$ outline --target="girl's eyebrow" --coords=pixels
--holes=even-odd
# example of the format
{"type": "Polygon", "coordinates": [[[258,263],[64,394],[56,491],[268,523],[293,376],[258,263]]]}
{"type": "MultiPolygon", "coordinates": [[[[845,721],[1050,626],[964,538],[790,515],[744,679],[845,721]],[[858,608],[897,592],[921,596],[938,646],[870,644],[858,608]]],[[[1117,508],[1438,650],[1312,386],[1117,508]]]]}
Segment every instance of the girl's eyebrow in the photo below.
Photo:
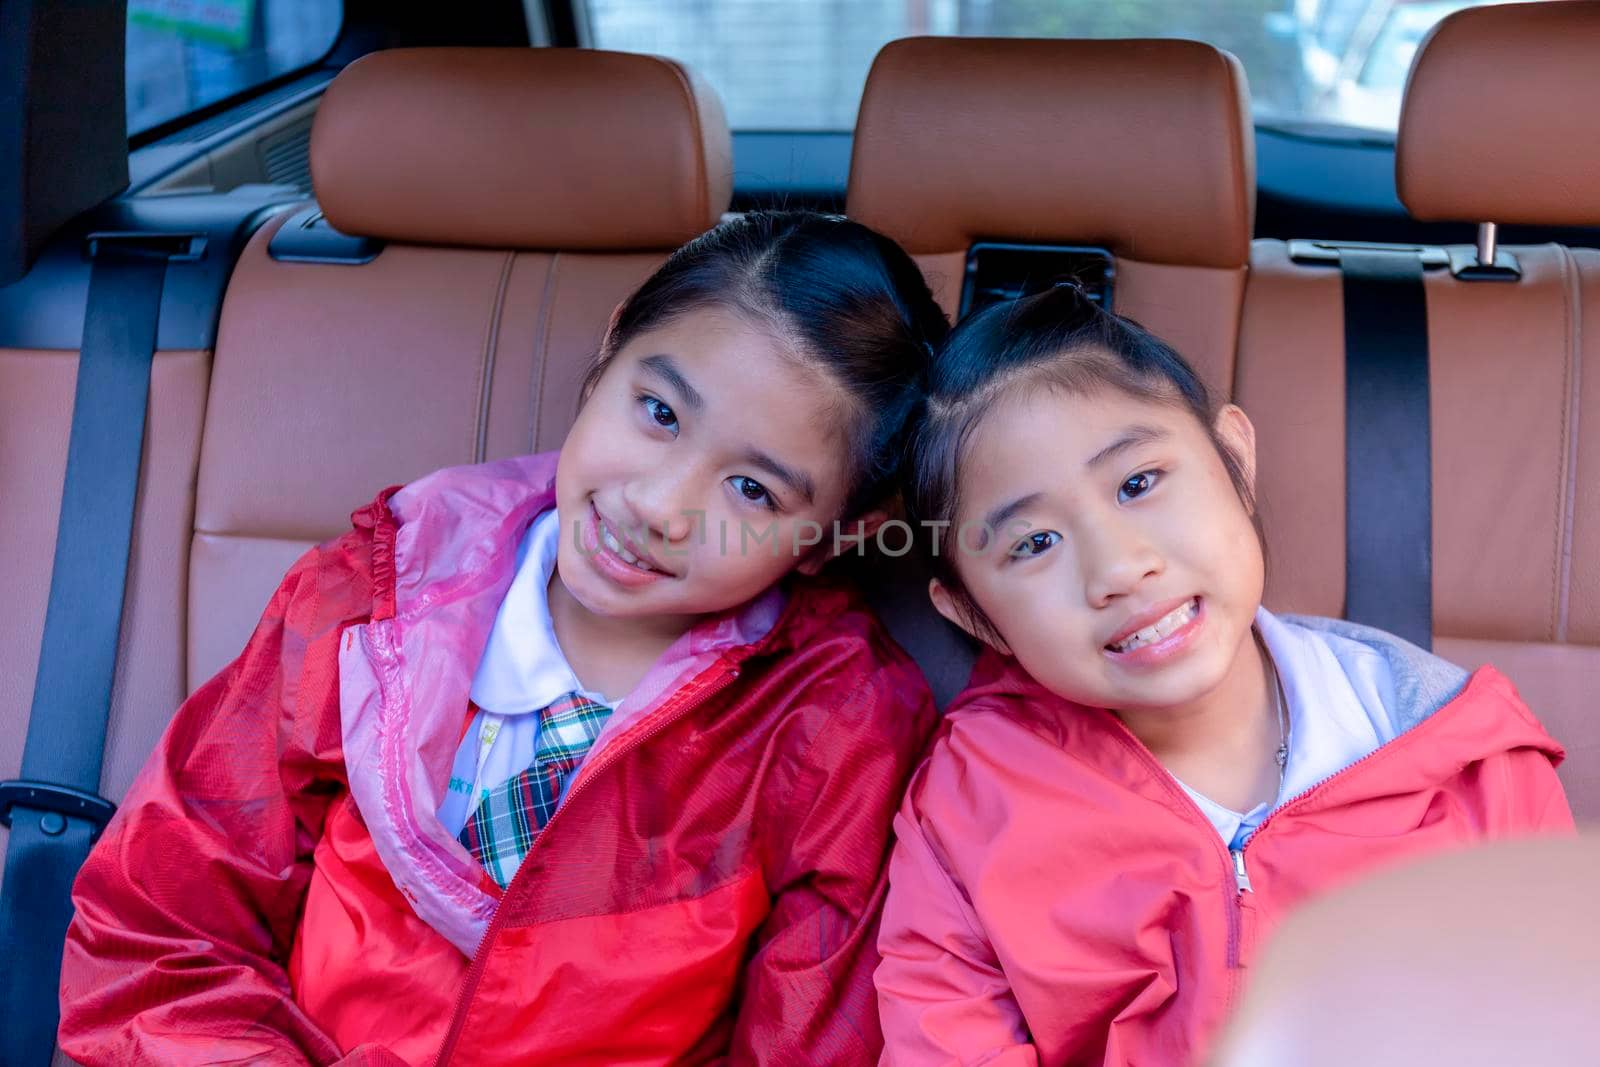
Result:
{"type": "Polygon", "coordinates": [[[753,448],[744,453],[744,461],[764,470],[785,483],[791,491],[801,496],[808,505],[814,502],[815,488],[813,480],[805,473],[790,467],[764,452],[753,448]]]}
{"type": "Polygon", "coordinates": [[[1136,425],[1126,429],[1110,444],[1100,450],[1086,462],[1085,468],[1094,468],[1124,451],[1142,444],[1164,439],[1169,435],[1166,430],[1146,425],[1136,425]]]}
{"type": "Polygon", "coordinates": [[[980,547],[985,547],[988,541],[989,531],[998,530],[1003,523],[1019,512],[1038,502],[1044,495],[1040,492],[1033,492],[993,509],[984,517],[983,538],[980,547]]]}
{"type": "Polygon", "coordinates": [[[690,410],[697,413],[704,408],[704,400],[700,393],[689,383],[670,356],[663,354],[654,354],[641,359],[641,366],[661,378],[678,393],[686,407],[690,410]]]}

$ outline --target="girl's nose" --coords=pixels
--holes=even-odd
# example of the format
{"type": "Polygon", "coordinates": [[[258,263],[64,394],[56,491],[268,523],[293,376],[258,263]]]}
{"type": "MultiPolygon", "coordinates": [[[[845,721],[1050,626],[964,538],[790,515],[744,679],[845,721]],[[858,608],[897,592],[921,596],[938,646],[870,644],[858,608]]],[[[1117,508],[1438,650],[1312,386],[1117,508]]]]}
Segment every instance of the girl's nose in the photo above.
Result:
{"type": "Polygon", "coordinates": [[[659,469],[641,475],[628,483],[623,494],[624,500],[638,523],[668,543],[682,542],[694,532],[700,513],[693,509],[686,471],[659,469]]]}
{"type": "Polygon", "coordinates": [[[1081,538],[1086,598],[1090,606],[1097,608],[1109,606],[1118,598],[1134,594],[1145,580],[1159,575],[1164,568],[1164,560],[1153,544],[1131,525],[1117,524],[1081,538]]]}

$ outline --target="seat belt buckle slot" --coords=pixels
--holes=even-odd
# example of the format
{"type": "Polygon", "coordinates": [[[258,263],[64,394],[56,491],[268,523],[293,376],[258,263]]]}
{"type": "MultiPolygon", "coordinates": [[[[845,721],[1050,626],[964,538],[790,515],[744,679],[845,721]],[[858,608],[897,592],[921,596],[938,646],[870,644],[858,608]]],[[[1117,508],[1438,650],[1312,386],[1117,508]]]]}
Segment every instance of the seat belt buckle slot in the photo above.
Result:
{"type": "Polygon", "coordinates": [[[23,808],[43,812],[54,812],[67,817],[80,819],[94,824],[96,837],[117,810],[113,803],[95,794],[58,784],[34,780],[14,779],[0,782],[0,825],[11,827],[13,808],[23,808]]]}
{"type": "Polygon", "coordinates": [[[1290,260],[1298,265],[1340,267],[1340,254],[1343,250],[1405,253],[1416,256],[1425,271],[1451,266],[1451,257],[1445,248],[1437,246],[1347,241],[1315,241],[1298,239],[1287,242],[1290,260]]]}
{"type": "Polygon", "coordinates": [[[120,253],[178,262],[196,262],[203,258],[206,252],[207,240],[204,235],[196,233],[170,233],[125,231],[101,231],[88,234],[84,241],[84,254],[87,259],[94,259],[113,249],[120,253]]]}

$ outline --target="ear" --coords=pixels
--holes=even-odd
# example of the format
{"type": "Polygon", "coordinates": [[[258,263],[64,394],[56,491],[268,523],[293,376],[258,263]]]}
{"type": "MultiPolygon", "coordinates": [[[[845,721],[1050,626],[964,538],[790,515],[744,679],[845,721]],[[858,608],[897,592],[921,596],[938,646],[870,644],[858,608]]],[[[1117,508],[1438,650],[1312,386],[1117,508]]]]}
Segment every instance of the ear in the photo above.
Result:
{"type": "Polygon", "coordinates": [[[843,546],[854,546],[858,532],[863,542],[875,536],[878,530],[890,517],[885,509],[875,509],[847,523],[841,523],[841,535],[833,539],[831,547],[827,542],[819,544],[797,564],[797,571],[810,577],[818,574],[838,553],[838,549],[843,546]]]}
{"type": "Polygon", "coordinates": [[[984,632],[977,627],[969,614],[945,585],[937,578],[930,578],[928,590],[931,602],[939,614],[971,637],[1005,655],[1011,655],[1009,647],[1001,640],[984,632]]]}
{"type": "Polygon", "coordinates": [[[1227,404],[1219,411],[1214,429],[1222,443],[1238,459],[1247,485],[1253,497],[1256,483],[1256,439],[1253,425],[1241,408],[1233,404],[1227,404]]]}

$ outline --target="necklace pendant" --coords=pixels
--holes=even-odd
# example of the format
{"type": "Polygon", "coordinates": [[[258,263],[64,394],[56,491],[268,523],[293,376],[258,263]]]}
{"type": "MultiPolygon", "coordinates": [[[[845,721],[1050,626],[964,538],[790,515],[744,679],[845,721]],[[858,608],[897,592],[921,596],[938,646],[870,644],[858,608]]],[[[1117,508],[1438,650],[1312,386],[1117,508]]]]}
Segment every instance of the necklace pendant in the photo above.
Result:
{"type": "Polygon", "coordinates": [[[1275,761],[1280,770],[1286,767],[1288,753],[1286,744],[1280,744],[1276,752],[1275,761]]]}

